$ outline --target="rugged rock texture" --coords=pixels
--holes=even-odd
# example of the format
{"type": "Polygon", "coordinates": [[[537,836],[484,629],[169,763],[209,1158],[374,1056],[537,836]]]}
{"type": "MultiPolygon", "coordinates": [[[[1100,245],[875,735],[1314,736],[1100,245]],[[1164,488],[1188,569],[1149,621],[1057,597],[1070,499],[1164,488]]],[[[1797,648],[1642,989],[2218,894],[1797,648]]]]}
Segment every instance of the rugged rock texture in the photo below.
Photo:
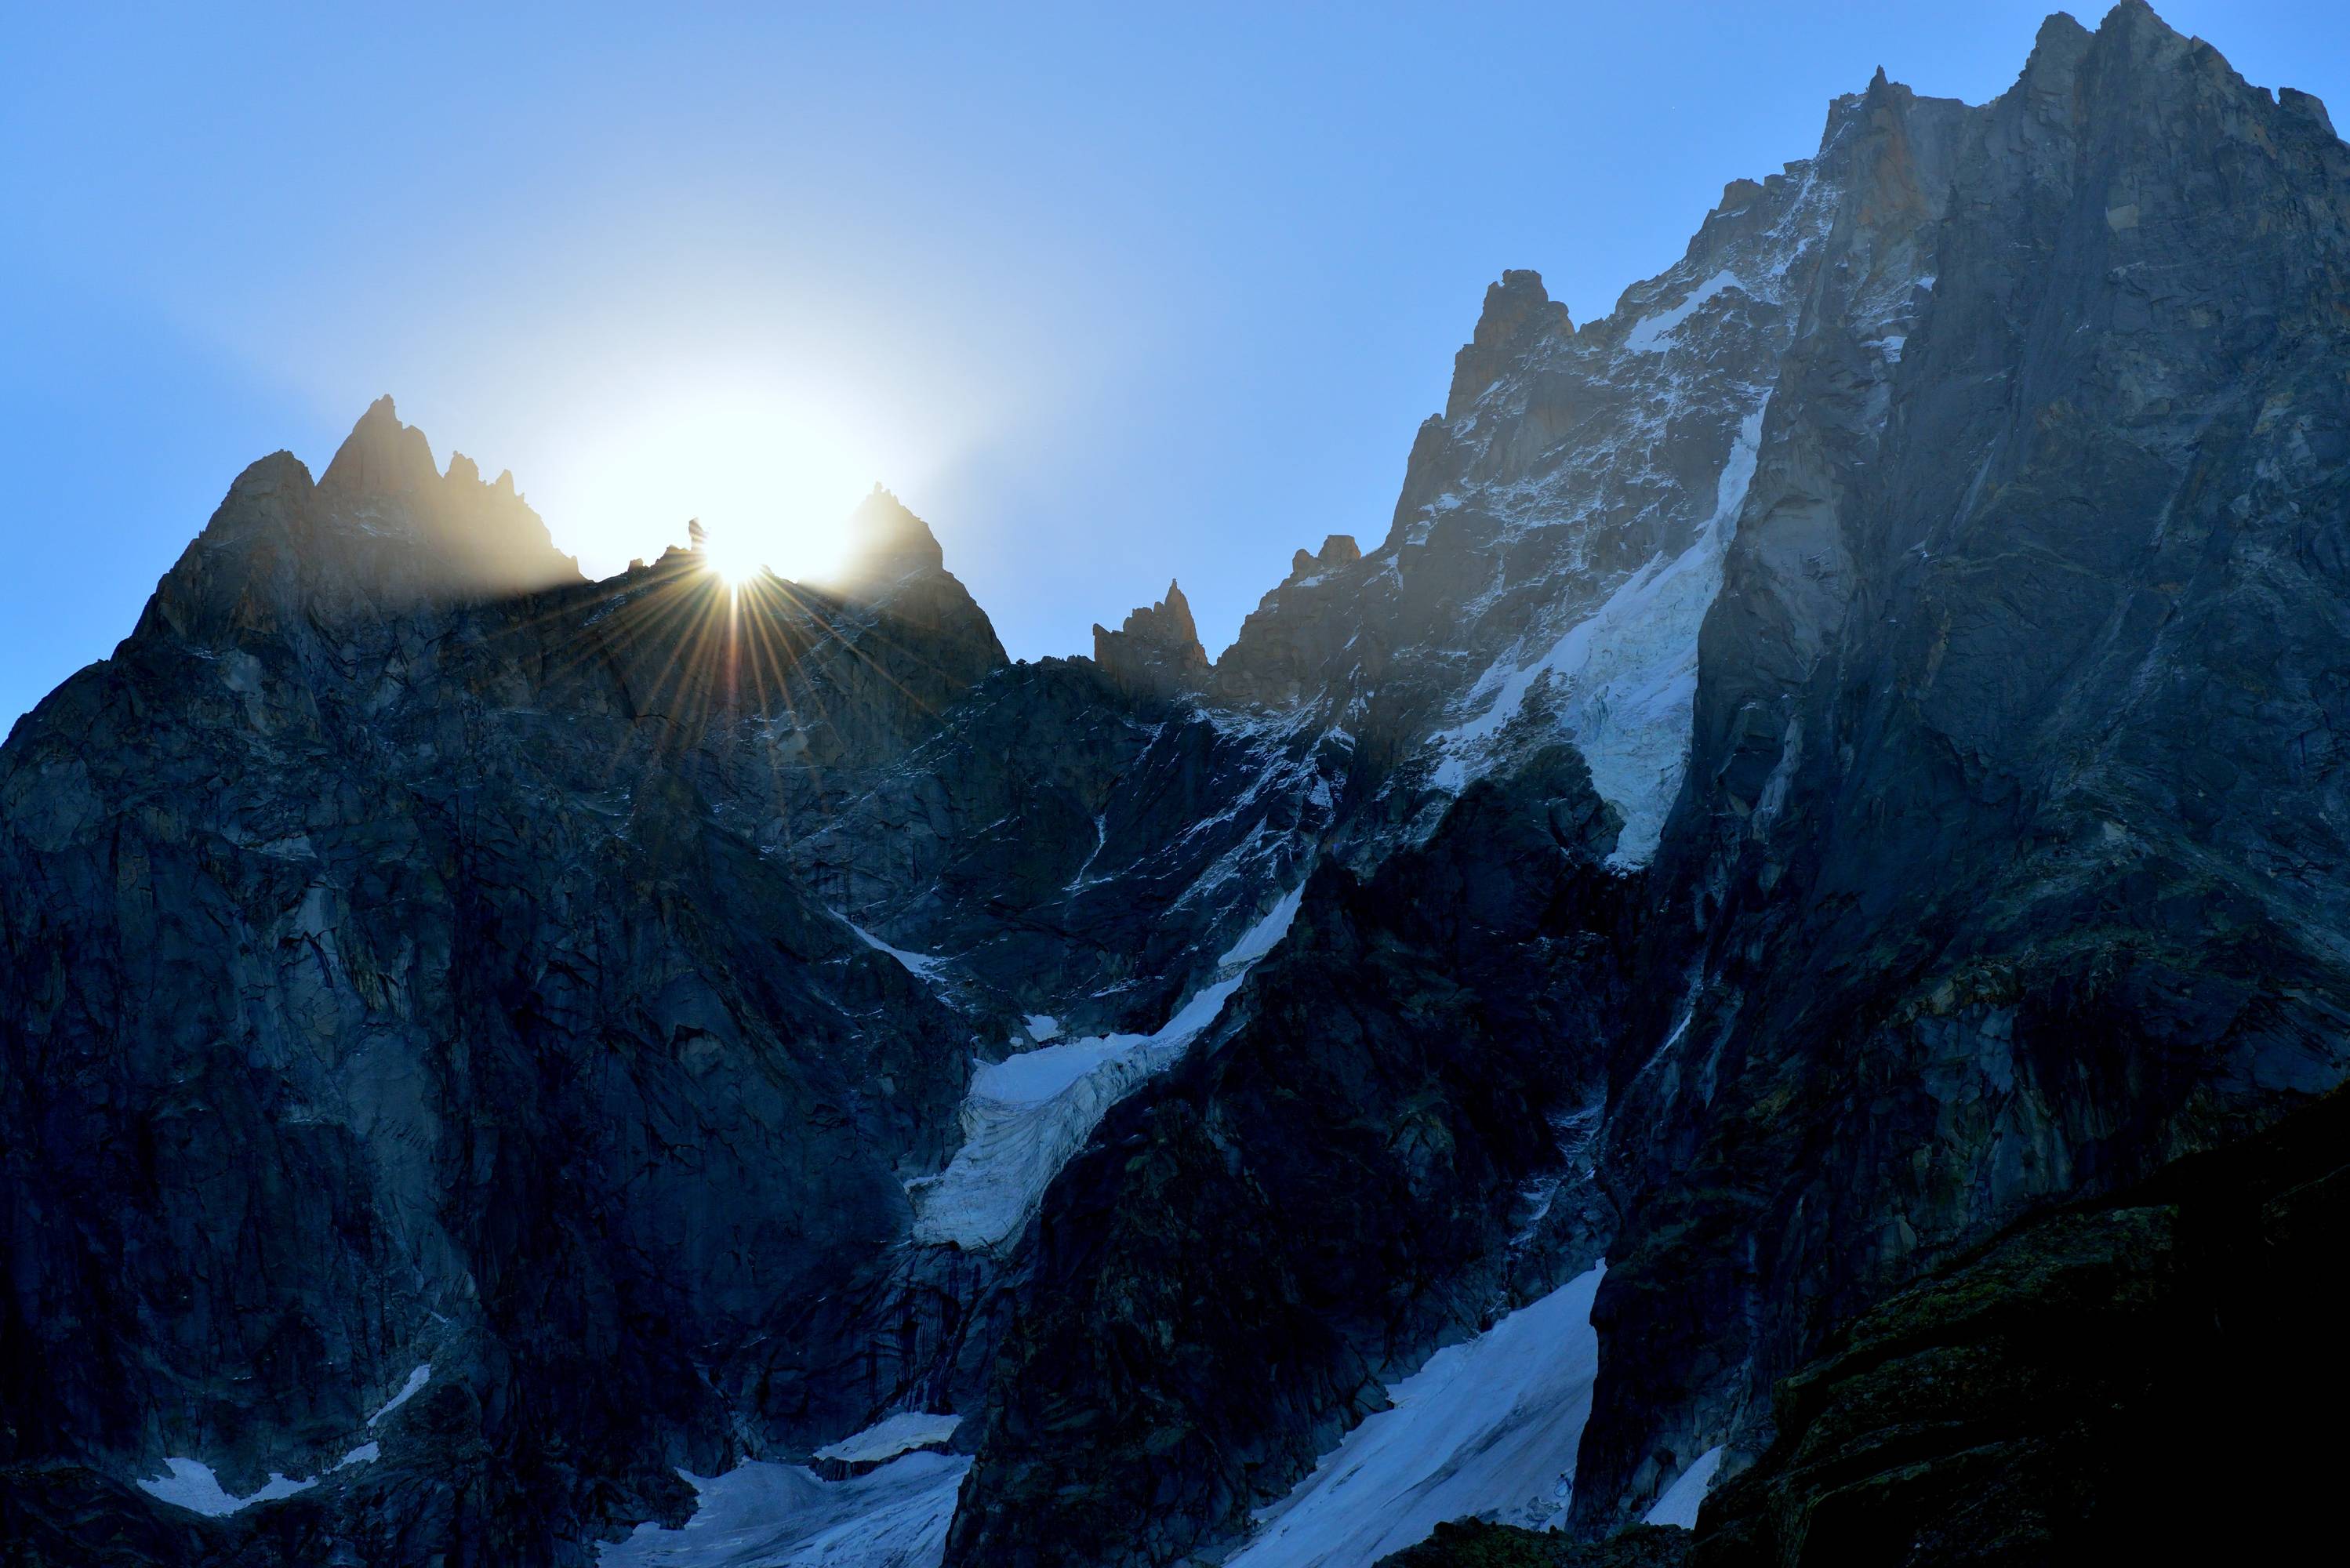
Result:
{"type": "MultiPolygon", "coordinates": [[[[585,1563],[599,1536],[689,1506],[672,1467],[796,1459],[892,1414],[955,1413],[969,1468],[945,1551],[958,1566],[1170,1563],[1224,1552],[1404,1372],[1605,1256],[1598,1383],[1565,1536],[1455,1530],[1412,1561],[1672,1561],[1686,1534],[1628,1529],[1700,1453],[1728,1453],[1694,1547],[1704,1562],[2022,1561],[2110,1547],[2168,1489],[2189,1430],[2277,1429],[2323,1307],[2340,1101],[2272,1127],[2350,1073],[2343,732],[2350,682],[2350,158],[2313,99],[2263,92],[2130,3],[2093,32],[2054,17],[2013,89],[1977,109],[1877,81],[1834,104],[1815,157],[1728,187],[1679,263],[1578,328],[1527,271],[1503,275],[1413,452],[1388,537],[1303,552],[1211,669],[1176,588],[1078,659],[1013,665],[924,524],[877,488],[833,582],[723,584],[692,550],[588,585],[523,502],[373,407],[318,482],[285,453],[248,469],[115,655],[57,691],[0,748],[0,1540],[36,1562],[585,1563]],[[242,1496],[275,1470],[318,1484],[221,1521],[172,1510],[130,1483],[199,1458],[242,1496]],[[919,1224],[950,1176],[1040,1127],[988,1231],[919,1224]],[[1054,1097],[1171,1040],[1070,1121],[1054,1097]]],[[[2306,1464],[2268,1493],[2324,1495],[2306,1464]]]]}
{"type": "Polygon", "coordinates": [[[1354,762],[1348,741],[1293,722],[1213,712],[1128,694],[1084,660],[1049,660],[1004,671],[944,716],[923,742],[863,783],[863,793],[807,829],[791,848],[795,864],[829,901],[906,948],[948,958],[947,974],[961,1002],[1009,1029],[1028,1014],[1053,1015],[1064,1034],[1154,1028],[1282,890],[1295,887],[1349,799],[1354,762]]]}
{"type": "Polygon", "coordinates": [[[1315,874],[1285,943],[1250,985],[1247,1007],[1153,1095],[1128,1103],[1049,1193],[1015,1324],[1002,1355],[948,1562],[1008,1565],[1175,1561],[1289,1485],[1375,1400],[1380,1377],[1590,1265],[1610,1219],[1549,1200],[1566,1116],[1589,1100],[1619,994],[1611,933],[1623,930],[1620,885],[1599,867],[1619,829],[1571,750],[1556,747],[1510,784],[1476,785],[1425,846],[1399,853],[1367,882],[1334,864],[1315,874]],[[1565,1244],[1539,1246],[1541,1211],[1565,1244]],[[1534,1278],[1512,1277],[1524,1253],[1534,1278]]]}
{"type": "Polygon", "coordinates": [[[1117,633],[1096,624],[1093,629],[1095,660],[1113,684],[1132,696],[1163,698],[1201,690],[1206,683],[1210,665],[1186,597],[1172,580],[1163,601],[1133,610],[1117,633]]]}
{"type": "Polygon", "coordinates": [[[2338,696],[2347,677],[2341,537],[2350,509],[2350,405],[2339,369],[2350,349],[2350,154],[2306,106],[2245,86],[2214,52],[2126,4],[2095,35],[2052,18],[2018,86],[1956,127],[1880,85],[1866,99],[1895,193],[1920,186],[1911,267],[1937,276],[1895,360],[1871,347],[1824,291],[1772,405],[1754,485],[1703,645],[1693,763],[1656,872],[1665,902],[1643,967],[1665,978],[1615,1067],[1611,1182],[1629,1223],[1600,1300],[1612,1356],[1586,1445],[1577,1516],[1588,1526],[1636,1513],[1682,1462],[1725,1436],[1762,1443],[1770,1385],[1884,1292],[2038,1205],[2134,1181],[2176,1154],[2237,1137],[2345,1075],[2350,977],[2334,937],[2350,915],[2338,696]]]}
{"type": "Polygon", "coordinates": [[[1301,548],[1293,556],[1290,583],[1299,583],[1324,571],[1353,565],[1361,559],[1361,551],[1353,535],[1334,534],[1326,536],[1319,553],[1310,553],[1301,548]]]}
{"type": "MultiPolygon", "coordinates": [[[[1905,216],[1873,205],[1862,175],[1885,155],[1869,103],[1852,98],[1835,105],[1819,155],[1757,184],[1732,188],[1673,269],[1628,290],[1612,316],[1576,330],[1532,272],[1514,272],[1489,291],[1474,340],[1460,353],[1445,414],[1419,431],[1388,537],[1357,562],[1332,561],[1270,593],[1216,667],[1213,691],[1226,701],[1304,705],[1357,737],[1395,796],[1380,820],[1428,818],[1469,781],[1563,737],[1584,752],[1600,794],[1627,818],[1619,864],[1643,864],[1653,853],[1687,756],[1700,625],[1714,597],[1753,467],[1762,418],[1814,289],[1847,275],[1854,252],[1905,216]]],[[[1867,296],[1872,321],[1897,334],[1917,297],[1907,274],[1882,279],[1867,296]]]]}
{"type": "Polygon", "coordinates": [[[240,1493],[272,1469],[313,1476],[370,1435],[385,1457],[335,1479],[373,1560],[400,1560],[402,1540],[464,1563],[560,1558],[606,1514],[673,1493],[667,1464],[722,1462],[742,1411],[778,1436],[837,1416],[799,1376],[793,1310],[868,1267],[904,1231],[903,1174],[943,1158],[970,1053],[970,1026],[816,900],[759,839],[826,767],[877,760],[999,650],[974,607],[946,638],[942,573],[907,585],[920,612],[783,592],[736,602],[682,554],[615,583],[474,603],[487,567],[555,583],[566,566],[509,489],[434,473],[421,438],[378,404],[317,483],[283,453],[248,470],[113,659],[80,674],[17,726],[0,764],[0,1109],[12,1289],[0,1310],[9,1460],[74,1458],[124,1476],[157,1474],[162,1454],[201,1455],[240,1493]],[[430,1386],[371,1433],[364,1418],[427,1361],[430,1386]],[[407,1492],[410,1459],[432,1481],[392,1513],[370,1513],[367,1495],[407,1492]]]}
{"type": "Polygon", "coordinates": [[[1884,1563],[2042,1563],[2084,1555],[2153,1561],[2294,1559],[2306,1552],[2312,1521],[2298,1501],[2333,1485],[2337,1455],[2322,1432],[2350,1388],[2350,1370],[2337,1352],[2334,1275],[2350,1231],[2350,1099],[2339,1091],[2245,1145],[2185,1159],[2108,1203],[2068,1208],[2030,1222],[1869,1312],[1778,1391],[1778,1439],[1751,1470],[1718,1490],[1701,1513],[1695,1562],[1701,1565],[1884,1563]],[[2278,1444],[2241,1438],[2268,1432],[2299,1435],[2278,1444]]]}

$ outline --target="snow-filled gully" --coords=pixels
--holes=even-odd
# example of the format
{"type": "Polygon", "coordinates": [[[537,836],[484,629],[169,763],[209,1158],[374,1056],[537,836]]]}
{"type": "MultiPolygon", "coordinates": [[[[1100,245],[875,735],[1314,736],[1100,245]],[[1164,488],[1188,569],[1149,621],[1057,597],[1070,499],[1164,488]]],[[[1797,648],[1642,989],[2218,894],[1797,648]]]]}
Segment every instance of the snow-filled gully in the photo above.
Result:
{"type": "MultiPolygon", "coordinates": [[[[1440,1521],[1477,1515],[1545,1530],[1563,1520],[1597,1366],[1598,1345],[1589,1314],[1604,1269],[1596,1268],[1510,1314],[1478,1337],[1440,1350],[1388,1390],[1391,1407],[1363,1420],[1285,1499],[1257,1511],[1251,1538],[1227,1562],[1227,1568],[1354,1568],[1425,1539],[1440,1521]]],[[[938,1568],[970,1458],[931,1451],[899,1452],[904,1440],[941,1441],[952,1430],[952,1417],[903,1415],[825,1450],[835,1457],[894,1457],[866,1474],[829,1482],[805,1467],[747,1461],[716,1479],[686,1475],[698,1492],[697,1512],[681,1529],[640,1525],[628,1540],[600,1547],[599,1568],[938,1568]]],[[[1692,1512],[1711,1471],[1703,1459],[1659,1505],[1657,1516],[1692,1512]]]]}
{"type": "Polygon", "coordinates": [[[598,1568],[938,1568],[970,1458],[919,1450],[904,1454],[863,1475],[838,1481],[825,1481],[806,1467],[748,1461],[714,1479],[685,1474],[698,1494],[696,1513],[678,1530],[640,1524],[627,1540],[599,1547],[598,1568]]]}
{"type": "Polygon", "coordinates": [[[1456,794],[1494,764],[1502,732],[1543,682],[1555,683],[1561,699],[1560,722],[1591,769],[1594,789],[1624,815],[1624,829],[1611,863],[1624,868],[1645,865],[1655,851],[1687,766],[1694,717],[1700,629],[1723,583],[1724,565],[1757,463],[1767,395],[1745,414],[1719,477],[1714,508],[1686,549],[1674,557],[1652,560],[1627,577],[1592,614],[1568,629],[1545,653],[1523,665],[1508,657],[1486,670],[1466,701],[1485,703],[1474,715],[1430,737],[1443,752],[1433,782],[1456,794]]]}
{"type": "MultiPolygon", "coordinates": [[[[1547,1530],[1564,1519],[1597,1367],[1598,1344],[1589,1314],[1604,1269],[1596,1267],[1466,1342],[1443,1348],[1388,1390],[1391,1407],[1365,1419],[1284,1499],[1259,1511],[1227,1568],[1331,1568],[1368,1563],[1428,1537],[1439,1521],[1477,1515],[1547,1530]]],[[[1118,1100],[1180,1058],[1288,931],[1303,896],[1301,881],[1221,956],[1210,980],[1154,1033],[1056,1040],[1057,1022],[1041,1015],[1027,1021],[1037,1048],[977,1068],[962,1112],[965,1143],[943,1173],[910,1183],[915,1241],[997,1251],[1016,1241],[1053,1179],[1118,1100]]],[[[938,1568],[970,1458],[935,1451],[955,1428],[956,1417],[907,1412],[818,1451],[825,1459],[878,1464],[868,1472],[832,1481],[806,1467],[748,1461],[719,1478],[687,1476],[698,1493],[697,1511],[680,1530],[641,1525],[628,1540],[601,1547],[598,1568],[938,1568]]],[[[1703,1460],[1659,1503],[1659,1518],[1692,1513],[1711,1473],[1703,1460]]]]}
{"type": "Polygon", "coordinates": [[[1284,1500],[1258,1511],[1254,1534],[1226,1568],[1353,1568],[1424,1540],[1440,1521],[1474,1516],[1546,1530],[1563,1519],[1597,1369],[1598,1343],[1589,1313],[1605,1269],[1596,1268],[1502,1319],[1479,1337],[1439,1351],[1413,1374],[1388,1388],[1391,1407],[1365,1418],[1284,1500]]]}
{"type": "Polygon", "coordinates": [[[993,1251],[1016,1240],[1055,1176],[1085,1142],[1108,1110],[1145,1080],[1171,1065],[1217,1018],[1255,964],[1273,950],[1287,930],[1302,898],[1302,880],[1220,958],[1211,982],[1198,991],[1154,1033],[1097,1035],[1054,1043],[977,1068],[960,1114],[965,1141],[943,1172],[908,1183],[915,1212],[913,1237],[919,1242],[993,1251]]]}

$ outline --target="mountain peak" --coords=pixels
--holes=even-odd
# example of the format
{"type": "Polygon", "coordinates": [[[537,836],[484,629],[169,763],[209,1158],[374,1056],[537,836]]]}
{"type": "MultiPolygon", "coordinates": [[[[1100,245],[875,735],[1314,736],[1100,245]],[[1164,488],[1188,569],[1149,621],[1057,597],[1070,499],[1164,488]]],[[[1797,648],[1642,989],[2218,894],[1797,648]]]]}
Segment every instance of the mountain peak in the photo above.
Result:
{"type": "MultiPolygon", "coordinates": [[[[484,482],[475,459],[452,451],[444,473],[437,464],[425,432],[403,422],[389,393],[369,404],[315,487],[326,531],[315,535],[311,549],[321,549],[328,539],[344,535],[356,508],[370,536],[399,537],[399,530],[384,535],[385,521],[403,518],[412,531],[414,559],[385,580],[408,582],[429,592],[499,596],[535,590],[579,578],[576,561],[556,550],[544,522],[519,494],[508,470],[495,483],[484,482]]],[[[335,557],[322,553],[317,564],[326,568],[335,557]]]]}
{"type": "Polygon", "coordinates": [[[1326,536],[1318,553],[1300,548],[1293,554],[1289,581],[1293,582],[1335,567],[1350,565],[1361,559],[1361,550],[1354,536],[1348,534],[1331,534],[1326,536]]]}
{"type": "Polygon", "coordinates": [[[1574,327],[1565,304],[1550,300],[1538,271],[1531,269],[1506,269],[1498,282],[1489,285],[1471,341],[1459,351],[1444,418],[1448,422],[1461,416],[1489,389],[1534,338],[1546,332],[1571,334],[1574,327]]]}
{"type": "MultiPolygon", "coordinates": [[[[1186,597],[1183,594],[1177,580],[1170,578],[1170,586],[1159,608],[1167,618],[1170,628],[1178,639],[1197,642],[1196,626],[1186,597]]],[[[1128,618],[1144,613],[1139,609],[1128,618]]]]}
{"type": "Polygon", "coordinates": [[[2059,12],[2049,15],[2043,22],[2016,85],[2033,94],[2059,91],[2068,82],[2095,36],[2068,13],[2059,12]]]}
{"type": "Polygon", "coordinates": [[[387,393],[371,402],[340,446],[319,482],[320,489],[342,498],[380,497],[418,493],[434,486],[441,478],[429,441],[420,429],[401,423],[392,397],[387,393]]]}
{"type": "Polygon", "coordinates": [[[929,525],[878,482],[846,521],[848,543],[838,580],[845,585],[861,586],[885,584],[918,571],[943,571],[943,550],[929,525]]]}
{"type": "Polygon", "coordinates": [[[1114,684],[1132,694],[1164,697],[1179,691],[1198,691],[1203,686],[1211,668],[1188,601],[1177,582],[1171,579],[1163,600],[1131,611],[1115,633],[1097,624],[1094,628],[1095,659],[1114,684]]]}

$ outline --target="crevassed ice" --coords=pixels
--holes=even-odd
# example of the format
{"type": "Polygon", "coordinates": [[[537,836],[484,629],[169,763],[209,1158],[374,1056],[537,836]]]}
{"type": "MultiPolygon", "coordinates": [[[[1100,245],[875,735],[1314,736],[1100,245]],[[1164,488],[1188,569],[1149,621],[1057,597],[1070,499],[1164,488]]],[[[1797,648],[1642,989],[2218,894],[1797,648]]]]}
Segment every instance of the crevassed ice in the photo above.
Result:
{"type": "Polygon", "coordinates": [[[1563,1517],[1597,1368],[1598,1343],[1589,1313],[1604,1268],[1596,1268],[1503,1318],[1477,1338],[1438,1351],[1416,1372],[1387,1390],[1393,1407],[1365,1418],[1286,1498],[1257,1513],[1255,1533],[1225,1568],[1353,1568],[1422,1541],[1440,1521],[1476,1515],[1544,1530],[1563,1517]]]}
{"type": "Polygon", "coordinates": [[[682,1527],[671,1531],[643,1523],[628,1539],[598,1547],[598,1568],[939,1568],[963,1476],[972,1463],[970,1457],[916,1451],[848,1480],[827,1482],[804,1467],[746,1461],[723,1475],[708,1479],[680,1471],[697,1491],[697,1510],[682,1527]]]}
{"type": "Polygon", "coordinates": [[[1670,1486],[1644,1517],[1644,1522],[1654,1525],[1675,1525],[1694,1530],[1700,1504],[1719,1467],[1724,1449],[1719,1445],[1700,1455],[1670,1486]]]}
{"type": "Polygon", "coordinates": [[[1214,981],[1198,991],[1157,1032],[1087,1037],[1048,1044],[976,1069],[959,1117],[965,1140],[943,1173],[907,1184],[915,1212],[913,1237],[918,1241],[975,1250],[998,1248],[1020,1231],[1055,1175],[1081,1147],[1112,1106],[1149,1077],[1170,1065],[1217,1017],[1253,965],[1274,948],[1289,928],[1302,897],[1302,881],[1220,958],[1214,981]]]}
{"type": "Polygon", "coordinates": [[[1610,864],[1629,869],[1652,857],[1687,765],[1692,729],[1700,628],[1722,584],[1724,563],[1756,464],[1767,395],[1743,418],[1719,479],[1716,506],[1690,545],[1676,557],[1653,559],[1627,579],[1602,605],[1531,663],[1489,670],[1477,688],[1494,694],[1479,715],[1430,738],[1445,748],[1433,782],[1456,794],[1492,765],[1496,739],[1542,680],[1557,683],[1560,723],[1591,768],[1595,789],[1624,816],[1624,827],[1610,864]]]}
{"type": "Polygon", "coordinates": [[[212,1517],[226,1516],[252,1505],[290,1496],[316,1485],[316,1479],[292,1480],[273,1471],[265,1486],[241,1498],[229,1493],[221,1486],[213,1470],[209,1466],[188,1457],[167,1457],[165,1475],[140,1480],[135,1484],[161,1501],[212,1517]]]}
{"type": "Polygon", "coordinates": [[[936,1446],[950,1438],[962,1421],[959,1415],[901,1411],[860,1432],[815,1450],[815,1458],[850,1463],[869,1463],[888,1459],[909,1451],[936,1446]]]}

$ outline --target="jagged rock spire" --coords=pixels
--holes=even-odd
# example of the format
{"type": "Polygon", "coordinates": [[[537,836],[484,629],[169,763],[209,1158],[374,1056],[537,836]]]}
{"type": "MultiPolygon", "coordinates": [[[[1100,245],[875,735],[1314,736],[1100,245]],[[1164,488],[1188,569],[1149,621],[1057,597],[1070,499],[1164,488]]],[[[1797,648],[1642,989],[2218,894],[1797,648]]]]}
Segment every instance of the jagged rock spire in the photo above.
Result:
{"type": "Polygon", "coordinates": [[[1471,342],[1457,352],[1454,375],[1444,417],[1448,422],[1460,417],[1500,376],[1534,338],[1545,332],[1571,333],[1574,327],[1565,304],[1550,300],[1538,272],[1529,269],[1509,269],[1487,289],[1482,310],[1471,342]]]}
{"type": "Polygon", "coordinates": [[[1346,534],[1333,534],[1326,536],[1319,553],[1298,549],[1293,556],[1290,576],[1291,581],[1359,561],[1362,554],[1354,535],[1346,534]]]}
{"type": "Polygon", "coordinates": [[[416,494],[436,487],[441,478],[429,441],[421,431],[400,421],[392,397],[386,393],[370,403],[338,451],[318,483],[321,491],[343,500],[416,494]]]}
{"type": "Polygon", "coordinates": [[[882,585],[919,571],[943,571],[943,550],[927,524],[901,504],[895,494],[877,482],[847,520],[848,546],[837,579],[841,586],[852,588],[882,585]]]}
{"type": "Polygon", "coordinates": [[[509,472],[485,483],[473,459],[453,452],[444,475],[422,431],[403,423],[389,394],[368,406],[315,486],[301,462],[284,452],[257,462],[241,475],[201,536],[159,585],[148,618],[197,641],[232,639],[247,629],[351,613],[357,607],[403,607],[421,602],[505,597],[580,580],[577,562],[556,549],[545,524],[517,493],[509,472]]]}
{"type": "Polygon", "coordinates": [[[1134,608],[1116,633],[1097,624],[1094,627],[1095,659],[1117,686],[1133,694],[1162,697],[1203,688],[1211,668],[1187,599],[1177,582],[1170,580],[1165,597],[1155,605],[1134,608]]]}

